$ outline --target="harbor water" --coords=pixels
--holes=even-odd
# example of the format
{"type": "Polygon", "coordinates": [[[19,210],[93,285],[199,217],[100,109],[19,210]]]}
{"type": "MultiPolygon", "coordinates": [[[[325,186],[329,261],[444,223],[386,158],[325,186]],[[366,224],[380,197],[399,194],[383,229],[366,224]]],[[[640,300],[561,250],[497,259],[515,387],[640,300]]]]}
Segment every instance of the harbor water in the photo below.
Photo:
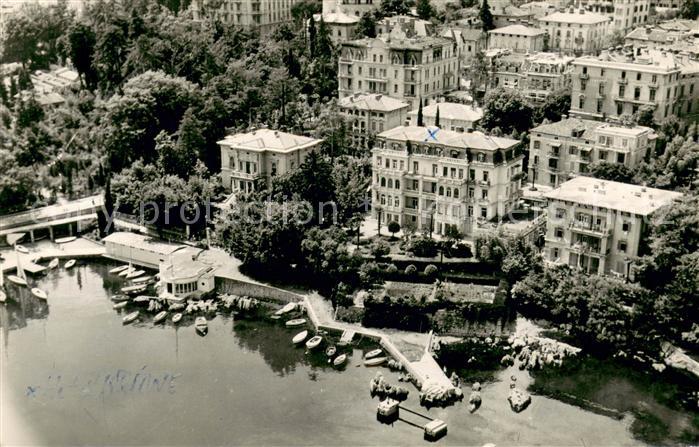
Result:
{"type": "MultiPolygon", "coordinates": [[[[76,445],[80,444],[157,445],[408,445],[425,444],[421,427],[428,420],[405,411],[392,426],[376,421],[377,400],[370,397],[368,387],[377,370],[383,372],[390,383],[398,384],[397,375],[385,369],[361,367],[361,351],[355,348],[345,368],[339,370],[293,346],[290,338],[300,330],[269,322],[235,319],[227,313],[210,319],[208,335],[198,336],[189,317],[175,327],[170,321],[155,326],[149,313],[131,325],[122,325],[123,311],[114,310],[108,296],[123,286],[123,280],[107,273],[112,263],[83,263],[71,270],[51,271],[36,284],[49,293],[48,301],[37,300],[25,289],[8,285],[9,302],[0,307],[2,334],[0,362],[1,445],[76,445]]],[[[448,422],[448,435],[436,444],[453,445],[638,445],[629,431],[630,418],[618,420],[538,395],[527,410],[518,414],[511,411],[508,403],[509,373],[502,372],[493,383],[483,385],[483,406],[474,414],[469,413],[467,401],[441,410],[419,408],[417,391],[410,385],[410,397],[403,405],[428,417],[448,422]]]]}

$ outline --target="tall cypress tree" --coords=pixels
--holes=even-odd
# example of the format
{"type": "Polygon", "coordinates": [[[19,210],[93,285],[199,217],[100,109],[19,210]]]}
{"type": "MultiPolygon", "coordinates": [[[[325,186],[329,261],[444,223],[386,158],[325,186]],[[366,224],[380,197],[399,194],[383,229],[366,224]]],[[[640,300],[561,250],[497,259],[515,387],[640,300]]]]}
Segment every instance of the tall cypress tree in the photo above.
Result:
{"type": "Polygon", "coordinates": [[[440,115],[439,106],[437,106],[436,114],[435,119],[435,127],[441,127],[440,124],[440,115]]]}
{"type": "Polygon", "coordinates": [[[313,19],[312,15],[309,21],[308,31],[309,45],[309,49],[310,57],[313,58],[315,57],[316,49],[316,38],[317,32],[314,17],[313,19]]]}
{"type": "Polygon", "coordinates": [[[422,101],[420,97],[419,102],[419,106],[417,116],[417,125],[421,127],[424,126],[423,118],[422,101]]]}
{"type": "Polygon", "coordinates": [[[495,28],[493,16],[490,10],[487,0],[482,0],[481,7],[479,13],[479,17],[482,23],[482,27],[483,31],[487,33],[489,31],[495,28]]]}

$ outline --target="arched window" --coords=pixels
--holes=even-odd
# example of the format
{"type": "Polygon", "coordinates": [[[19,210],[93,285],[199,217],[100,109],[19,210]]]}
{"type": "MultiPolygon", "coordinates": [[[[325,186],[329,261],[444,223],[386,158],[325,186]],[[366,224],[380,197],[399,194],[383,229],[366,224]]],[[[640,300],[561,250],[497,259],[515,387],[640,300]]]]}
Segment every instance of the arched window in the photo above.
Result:
{"type": "Polygon", "coordinates": [[[438,194],[440,195],[444,195],[444,187],[442,186],[439,187],[439,192],[438,194]]]}
{"type": "Polygon", "coordinates": [[[459,190],[460,189],[456,188],[454,190],[454,198],[459,198],[459,190]]]}
{"type": "Polygon", "coordinates": [[[400,182],[397,178],[395,181],[395,187],[396,189],[400,189],[400,182]]]}
{"type": "Polygon", "coordinates": [[[450,187],[447,187],[446,190],[446,195],[447,197],[451,197],[451,191],[452,191],[450,187]]]}
{"type": "Polygon", "coordinates": [[[381,195],[381,205],[385,205],[386,203],[386,197],[385,195],[381,195]]]}
{"type": "Polygon", "coordinates": [[[388,179],[388,188],[393,188],[393,181],[392,179],[388,179]]]}
{"type": "Polygon", "coordinates": [[[382,177],[381,178],[381,183],[380,181],[381,187],[385,187],[386,185],[386,179],[382,177]]]}
{"type": "Polygon", "coordinates": [[[395,199],[394,203],[395,207],[399,207],[400,205],[400,199],[399,197],[395,197],[395,199]]]}

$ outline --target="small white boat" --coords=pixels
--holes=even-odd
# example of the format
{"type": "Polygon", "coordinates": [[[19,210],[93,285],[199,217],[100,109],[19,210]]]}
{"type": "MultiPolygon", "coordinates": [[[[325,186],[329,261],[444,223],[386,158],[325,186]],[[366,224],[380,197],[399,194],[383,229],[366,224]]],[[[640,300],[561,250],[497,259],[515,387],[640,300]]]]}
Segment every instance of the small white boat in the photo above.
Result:
{"type": "Polygon", "coordinates": [[[122,302],[118,302],[113,305],[113,309],[117,310],[120,309],[124,308],[128,305],[128,301],[120,301],[122,302]]]}
{"type": "Polygon", "coordinates": [[[180,313],[175,313],[172,318],[172,322],[176,324],[177,323],[182,319],[182,314],[180,313]]]}
{"type": "Polygon", "coordinates": [[[111,274],[117,274],[129,268],[129,266],[127,265],[123,265],[110,269],[109,272],[111,274]]]}
{"type": "Polygon", "coordinates": [[[140,284],[148,282],[152,280],[152,276],[143,276],[133,279],[132,282],[134,284],[140,284]]]}
{"type": "Polygon", "coordinates": [[[130,273],[129,272],[126,276],[127,279],[131,279],[136,278],[144,274],[146,272],[143,270],[135,270],[130,273]]]}
{"type": "Polygon", "coordinates": [[[306,347],[309,349],[313,349],[317,347],[321,344],[322,340],[321,336],[316,335],[310,339],[306,342],[306,347]]]}
{"type": "Polygon", "coordinates": [[[162,311],[155,315],[155,316],[152,323],[157,324],[165,320],[167,316],[167,311],[162,311]]]}
{"type": "Polygon", "coordinates": [[[142,284],[137,285],[127,286],[120,289],[122,293],[129,294],[136,294],[146,290],[147,286],[148,285],[142,284]]]}
{"type": "Polygon", "coordinates": [[[205,335],[208,330],[208,324],[206,318],[202,316],[200,316],[195,318],[195,327],[196,331],[203,335],[205,335]]]}
{"type": "Polygon", "coordinates": [[[23,286],[27,286],[27,280],[16,275],[8,275],[7,278],[9,281],[17,285],[23,286]]]}
{"type": "Polygon", "coordinates": [[[131,298],[128,296],[124,294],[118,294],[110,296],[110,299],[115,302],[120,302],[129,301],[131,298]]]}
{"type": "Polygon", "coordinates": [[[71,268],[75,265],[76,261],[75,259],[71,259],[67,261],[64,266],[66,269],[70,269],[71,268]]]}
{"type": "Polygon", "coordinates": [[[368,367],[381,365],[382,364],[387,361],[387,357],[373,357],[375,358],[368,359],[364,361],[364,365],[368,367]]]}
{"type": "Polygon", "coordinates": [[[57,258],[53,258],[48,265],[49,270],[50,269],[54,269],[58,267],[59,263],[59,259],[57,258]]]}
{"type": "Polygon", "coordinates": [[[169,311],[173,311],[185,309],[185,304],[181,303],[174,303],[170,304],[168,309],[169,311]]]}
{"type": "Polygon", "coordinates": [[[293,337],[291,341],[295,344],[298,344],[302,342],[306,339],[308,335],[308,330],[303,330],[305,331],[300,332],[293,337]]]}
{"type": "Polygon", "coordinates": [[[131,313],[130,313],[125,316],[124,316],[122,320],[123,324],[127,324],[132,322],[138,318],[140,312],[139,311],[135,311],[131,313]]]}
{"type": "Polygon", "coordinates": [[[328,357],[332,357],[336,354],[337,350],[335,346],[329,346],[326,350],[326,354],[328,357]]]}
{"type": "Polygon", "coordinates": [[[62,244],[66,243],[71,242],[77,239],[77,237],[75,236],[67,236],[69,237],[56,238],[54,242],[58,244],[62,244]]]}
{"type": "Polygon", "coordinates": [[[147,303],[151,301],[153,299],[158,298],[156,297],[145,295],[140,295],[133,299],[134,304],[135,303],[147,303]]]}
{"type": "Polygon", "coordinates": [[[288,313],[292,311],[296,308],[296,304],[294,303],[288,303],[283,307],[275,312],[275,315],[282,315],[288,313]]]}
{"type": "Polygon", "coordinates": [[[273,320],[279,320],[283,317],[281,315],[273,314],[269,317],[273,320]]]}
{"type": "Polygon", "coordinates": [[[302,318],[298,318],[300,319],[293,319],[286,322],[285,325],[288,327],[294,327],[301,326],[305,324],[306,324],[306,320],[302,318]]]}
{"type": "Polygon", "coordinates": [[[131,266],[117,274],[120,275],[118,276],[124,277],[137,270],[133,267],[131,266]]]}
{"type": "Polygon", "coordinates": [[[19,245],[15,245],[15,247],[16,251],[17,251],[24,254],[29,254],[29,250],[25,247],[21,245],[17,244],[19,245]]]}
{"type": "Polygon", "coordinates": [[[37,288],[33,288],[32,287],[31,292],[35,297],[45,300],[47,299],[47,293],[41,289],[37,288]]]}
{"type": "Polygon", "coordinates": [[[376,349],[366,353],[364,357],[366,359],[370,359],[378,356],[382,354],[384,352],[380,349],[376,349]]]}
{"type": "Polygon", "coordinates": [[[333,360],[334,367],[335,366],[339,366],[343,364],[344,364],[347,359],[347,355],[346,354],[342,354],[338,356],[333,360]]]}

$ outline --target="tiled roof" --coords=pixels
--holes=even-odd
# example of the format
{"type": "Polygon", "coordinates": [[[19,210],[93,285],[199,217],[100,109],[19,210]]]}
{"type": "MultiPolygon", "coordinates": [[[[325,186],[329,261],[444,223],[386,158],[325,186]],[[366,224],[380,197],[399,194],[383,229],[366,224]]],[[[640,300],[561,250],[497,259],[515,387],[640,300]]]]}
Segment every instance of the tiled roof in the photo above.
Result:
{"type": "Polygon", "coordinates": [[[620,211],[644,216],[650,214],[659,208],[681,197],[682,193],[617,182],[596,179],[591,177],[580,176],[569,180],[545,195],[548,199],[568,201],[584,205],[620,211]]]}
{"type": "Polygon", "coordinates": [[[525,36],[536,36],[545,34],[545,31],[540,29],[526,26],[518,24],[514,25],[511,25],[489,31],[490,34],[507,34],[525,36]]]}
{"type": "Polygon", "coordinates": [[[342,98],[338,101],[339,106],[344,107],[348,107],[365,110],[385,111],[387,112],[409,107],[409,104],[398,99],[379,94],[365,94],[361,95],[354,95],[342,98]]]}
{"type": "Polygon", "coordinates": [[[572,131],[581,129],[583,130],[583,134],[582,138],[590,138],[590,133],[588,133],[604,124],[604,123],[597,121],[578,119],[580,118],[568,118],[557,122],[546,124],[542,124],[530,130],[530,133],[538,132],[552,135],[569,137],[572,135],[572,131]]]}
{"type": "Polygon", "coordinates": [[[377,137],[402,141],[421,142],[432,142],[458,148],[484,150],[494,151],[500,149],[507,149],[521,143],[517,140],[506,138],[490,136],[478,131],[461,133],[434,127],[406,126],[401,126],[386,131],[379,134],[377,137]]]}
{"type": "Polygon", "coordinates": [[[321,17],[325,23],[330,24],[355,24],[359,22],[360,18],[346,14],[342,11],[338,12],[332,12],[324,15],[322,14],[315,14],[313,17],[315,21],[320,21],[321,17]]]}
{"type": "Polygon", "coordinates": [[[549,15],[539,18],[539,21],[548,22],[573,23],[576,24],[594,24],[609,21],[609,17],[591,12],[585,12],[584,14],[565,12],[556,12],[549,15]]]}
{"type": "Polygon", "coordinates": [[[656,42],[667,42],[673,39],[669,39],[670,33],[666,30],[655,28],[650,29],[650,30],[645,27],[638,27],[625,36],[626,39],[631,39],[647,41],[656,42]]]}
{"type": "Polygon", "coordinates": [[[286,152],[307,147],[312,146],[320,142],[321,140],[303,136],[267,129],[260,129],[245,133],[240,133],[227,136],[217,144],[256,151],[262,151],[267,150],[281,152],[286,152]]]}
{"type": "MultiPolygon", "coordinates": [[[[470,121],[475,121],[480,120],[483,116],[483,111],[479,108],[473,108],[473,106],[456,103],[446,102],[442,102],[423,107],[423,115],[427,117],[435,117],[439,108],[440,118],[453,120],[456,119],[470,121]]],[[[417,110],[413,110],[410,114],[417,114],[417,110]]]]}

